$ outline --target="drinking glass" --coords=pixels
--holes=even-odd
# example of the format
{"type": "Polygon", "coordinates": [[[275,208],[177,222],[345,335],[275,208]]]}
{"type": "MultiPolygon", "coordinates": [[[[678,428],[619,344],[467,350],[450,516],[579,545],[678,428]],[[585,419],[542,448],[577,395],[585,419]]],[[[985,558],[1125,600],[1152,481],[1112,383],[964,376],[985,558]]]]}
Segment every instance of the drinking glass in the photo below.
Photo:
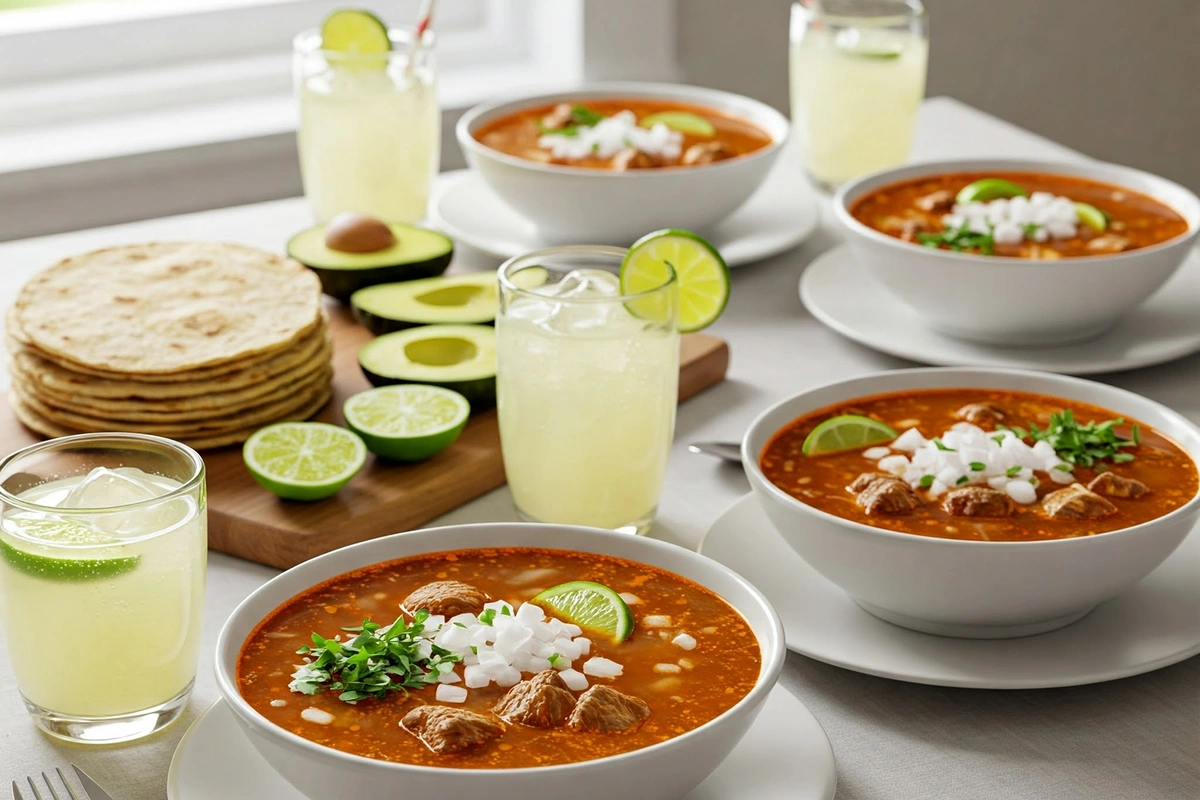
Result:
{"type": "Polygon", "coordinates": [[[909,155],[917,110],[925,89],[928,49],[927,16],[920,0],[804,0],[793,5],[791,23],[790,77],[793,133],[810,177],[827,190],[863,174],[902,163],[909,155]]]}
{"type": "Polygon", "coordinates": [[[318,222],[324,222],[338,213],[348,211],[369,214],[389,222],[415,223],[425,215],[431,183],[438,169],[440,152],[440,115],[436,98],[436,76],[433,32],[426,31],[411,71],[408,67],[414,33],[410,30],[390,30],[391,52],[361,54],[322,50],[320,31],[309,30],[294,39],[294,78],[299,107],[298,143],[303,186],[318,222]]]}
{"type": "Polygon", "coordinates": [[[500,312],[497,320],[498,414],[505,470],[519,516],[530,521],[586,525],[638,533],[647,533],[655,514],[674,430],[679,370],[678,287],[673,271],[664,286],[639,294],[621,294],[616,274],[626,252],[622,247],[564,246],[535,252],[509,260],[500,269],[500,312]]]}
{"type": "Polygon", "coordinates": [[[60,438],[29,446],[0,461],[0,623],[21,695],[36,724],[48,734],[74,742],[103,744],[140,738],[166,726],[181,714],[193,685],[200,645],[207,550],[205,468],[199,454],[184,445],[156,436],[119,433],[95,433],[60,438]]]}

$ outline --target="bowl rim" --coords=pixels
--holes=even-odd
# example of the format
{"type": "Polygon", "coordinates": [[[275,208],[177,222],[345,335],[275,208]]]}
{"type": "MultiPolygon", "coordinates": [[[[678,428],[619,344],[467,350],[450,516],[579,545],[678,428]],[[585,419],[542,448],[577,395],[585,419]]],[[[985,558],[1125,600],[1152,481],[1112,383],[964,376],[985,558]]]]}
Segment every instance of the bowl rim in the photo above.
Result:
{"type": "Polygon", "coordinates": [[[907,253],[922,251],[929,257],[953,262],[956,266],[1002,264],[1008,269],[1018,267],[1043,271],[1049,268],[1061,269],[1077,264],[1120,263],[1186,244],[1200,233],[1200,225],[1189,222],[1182,211],[1148,191],[1132,188],[1120,182],[1124,176],[1147,182],[1166,184],[1183,195],[1193,206],[1194,215],[1200,217],[1200,197],[1186,187],[1170,179],[1139,169],[1109,162],[1090,160],[1076,161],[1007,157],[983,158],[967,157],[905,164],[876,171],[859,177],[839,187],[832,198],[834,216],[848,232],[886,246],[902,248],[907,253]],[[856,219],[850,212],[849,205],[867,193],[862,186],[878,183],[870,191],[894,184],[947,173],[984,170],[988,169],[1035,172],[1086,178],[1101,182],[1109,182],[1120,188],[1146,195],[1184,217],[1187,229],[1175,237],[1149,246],[1116,253],[1071,257],[1053,260],[959,252],[927,247],[882,233],[856,219]],[[1103,179],[1081,174],[1080,170],[1096,170],[1110,175],[1103,179]],[[903,173],[904,177],[887,178],[903,173]]]}
{"type": "MultiPolygon", "coordinates": [[[[754,494],[766,493],[796,509],[860,535],[873,535],[919,547],[965,547],[1001,549],[1080,546],[1072,543],[1089,542],[1124,535],[1133,535],[1177,517],[1191,514],[1200,503],[1200,490],[1186,503],[1166,514],[1136,525],[1094,535],[1027,541],[987,541],[926,536],[876,527],[834,515],[798,500],[778,487],[761,472],[758,453],[751,452],[751,438],[758,435],[768,416],[807,395],[837,387],[850,381],[873,379],[887,379],[893,376],[952,376],[963,373],[1030,378],[1060,382],[1064,387],[1093,386],[1150,404],[1158,412],[1187,428],[1200,440],[1200,427],[1164,404],[1117,386],[1081,378],[1034,370],[988,367],[920,367],[907,369],[877,371],[832,381],[804,390],[775,403],[757,415],[748,427],[741,444],[742,459],[754,494]]],[[[1179,445],[1199,471],[1200,461],[1190,451],[1179,445]]],[[[960,388],[953,382],[940,386],[929,386],[918,390],[960,388]]],[[[781,428],[777,428],[767,433],[763,447],[781,428]]],[[[1070,392],[1054,393],[1065,399],[1071,399],[1070,392]]],[[[889,393],[888,389],[881,388],[873,393],[889,393]]],[[[786,424],[808,412],[800,412],[786,424]]],[[[842,398],[848,402],[857,396],[842,398]]]]}
{"type": "MultiPolygon", "coordinates": [[[[400,532],[343,547],[304,562],[271,578],[239,603],[223,623],[217,639],[214,656],[214,671],[219,694],[242,722],[260,729],[278,745],[298,753],[344,762],[348,766],[367,766],[378,767],[400,775],[413,770],[432,775],[528,776],[583,769],[657,754],[703,734],[732,715],[761,704],[777,682],[787,652],[781,620],[768,599],[748,580],[724,565],[695,551],[663,541],[584,526],[512,522],[453,525],[400,532]],[[479,534],[480,545],[456,550],[497,548],[507,545],[483,542],[484,534],[503,539],[506,533],[535,527],[565,529],[611,540],[638,541],[654,551],[676,555],[721,573],[738,585],[766,613],[769,629],[762,632],[752,629],[762,651],[762,663],[758,678],[748,692],[733,705],[712,719],[675,737],[644,747],[600,758],[554,765],[510,768],[469,769],[411,764],[375,759],[343,751],[308,740],[268,720],[245,700],[238,689],[236,677],[225,669],[222,655],[231,645],[231,627],[248,606],[268,595],[294,570],[315,565],[355,549],[364,549],[383,541],[416,535],[436,541],[450,531],[479,534]]],[[[350,568],[322,578],[274,603],[273,610],[316,585],[347,573],[383,563],[448,551],[436,548],[350,568]]],[[[686,577],[719,597],[741,614],[726,598],[694,579],[686,577]]],[[[520,545],[538,549],[571,551],[563,547],[520,545]]],[[[245,638],[233,644],[239,654],[245,638]]],[[[682,577],[666,567],[655,567],[682,577]]],[[[260,618],[251,628],[251,632],[262,622],[260,618]]],[[[234,670],[238,659],[233,658],[234,670]]]]}
{"type": "MultiPolygon", "coordinates": [[[[768,104],[748,96],[713,88],[658,82],[615,81],[586,84],[576,88],[530,94],[514,93],[475,105],[461,116],[455,126],[455,134],[461,148],[504,164],[545,174],[585,176],[608,180],[621,179],[646,179],[668,175],[692,174],[730,169],[749,162],[774,156],[791,137],[791,124],[786,116],[768,104]],[[516,104],[527,107],[569,96],[583,99],[623,94],[630,96],[701,104],[705,102],[688,95],[734,100],[739,104],[748,105],[763,117],[770,117],[782,130],[782,136],[776,136],[755,118],[747,120],[762,130],[772,139],[769,144],[752,152],[707,164],[618,171],[538,162],[503,153],[482,143],[473,136],[472,129],[501,107],[516,104]]],[[[747,116],[738,112],[729,112],[737,116],[747,116]]]]}

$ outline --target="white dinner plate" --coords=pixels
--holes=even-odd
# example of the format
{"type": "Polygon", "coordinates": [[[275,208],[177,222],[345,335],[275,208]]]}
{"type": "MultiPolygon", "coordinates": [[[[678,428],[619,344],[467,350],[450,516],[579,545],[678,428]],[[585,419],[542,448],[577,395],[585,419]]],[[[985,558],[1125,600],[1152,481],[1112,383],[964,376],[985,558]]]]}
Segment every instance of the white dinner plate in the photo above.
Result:
{"type": "Polygon", "coordinates": [[[736,502],[713,523],[698,551],[737,571],[765,594],[783,620],[787,644],[791,650],[826,663],[875,676],[923,684],[986,689],[1048,688],[1104,682],[1155,670],[1200,654],[1200,536],[1193,532],[1160,567],[1125,593],[1100,605],[1078,622],[1049,633],[1013,639],[993,640],[948,638],[921,633],[889,624],[861,610],[846,594],[811,568],[778,535],[752,494],[736,502]]]}
{"type": "Polygon", "coordinates": [[[894,298],[859,265],[845,244],[828,251],[808,265],[800,280],[800,298],[810,313],[827,327],[870,348],[921,363],[945,366],[984,366],[1025,368],[1076,375],[1103,373],[1139,368],[1174,360],[1200,350],[1200,315],[1197,311],[1200,294],[1200,250],[1193,250],[1174,278],[1101,337],[1087,342],[1047,348],[991,346],[950,337],[925,326],[914,311],[894,298]]]}
{"type": "MultiPolygon", "coordinates": [[[[758,800],[832,800],[835,794],[836,774],[833,752],[821,726],[802,703],[782,686],[773,688],[759,716],[742,741],[722,764],[683,800],[742,800],[750,796],[758,800]]],[[[167,784],[167,800],[305,800],[304,796],[273,771],[242,735],[228,706],[220,699],[191,725],[178,745],[171,764],[167,784]]],[[[406,798],[402,785],[397,786],[396,800],[406,798]]]]}
{"type": "MultiPolygon", "coordinates": [[[[796,247],[814,231],[819,219],[816,197],[801,170],[797,159],[789,158],[790,151],[785,147],[764,183],[752,197],[729,217],[703,233],[719,251],[730,267],[761,260],[796,247]]],[[[488,186],[480,174],[470,169],[443,173],[439,179],[429,206],[430,223],[452,237],[497,258],[505,259],[550,246],[539,237],[534,224],[505,204],[488,186]]]]}

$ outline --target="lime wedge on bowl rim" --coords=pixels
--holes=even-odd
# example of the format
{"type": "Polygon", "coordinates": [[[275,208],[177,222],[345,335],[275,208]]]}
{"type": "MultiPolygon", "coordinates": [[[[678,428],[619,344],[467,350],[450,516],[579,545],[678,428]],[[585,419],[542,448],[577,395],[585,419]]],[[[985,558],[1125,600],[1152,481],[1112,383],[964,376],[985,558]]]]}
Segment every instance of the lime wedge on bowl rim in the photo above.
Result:
{"type": "Polygon", "coordinates": [[[259,429],[247,440],[243,448],[243,459],[253,478],[262,486],[282,498],[305,501],[319,500],[334,494],[347,484],[364,464],[367,450],[359,436],[351,431],[330,424],[314,422],[282,422],[259,429]]]}
{"type": "Polygon", "coordinates": [[[660,123],[671,129],[681,133],[704,137],[711,137],[715,135],[715,128],[710,121],[694,113],[682,111],[663,111],[648,115],[639,121],[639,127],[651,128],[660,123]]]}
{"type": "MultiPolygon", "coordinates": [[[[668,283],[673,270],[679,285],[679,330],[684,333],[699,331],[711,325],[724,311],[730,295],[730,279],[728,267],[715,247],[698,235],[687,230],[668,229],[655,232],[641,238],[630,247],[621,265],[619,275],[621,291],[626,294],[649,292],[668,283]]],[[[640,316],[649,316],[639,304],[629,309],[640,316]]]]}
{"type": "Polygon", "coordinates": [[[808,435],[802,446],[803,455],[810,456],[829,454],[867,447],[893,441],[899,435],[895,430],[883,422],[867,417],[856,415],[840,415],[822,422],[808,435]]]}
{"type": "Polygon", "coordinates": [[[997,178],[985,178],[973,182],[963,187],[955,197],[955,202],[962,204],[973,202],[984,202],[1001,198],[1010,198],[1018,196],[1028,196],[1026,190],[1020,186],[1010,181],[997,178]]]}
{"type": "Polygon", "coordinates": [[[607,586],[589,581],[573,581],[550,588],[535,596],[531,602],[557,617],[595,634],[603,635],[607,641],[618,644],[626,640],[632,633],[634,625],[633,613],[619,594],[607,586]]]}
{"type": "Polygon", "coordinates": [[[120,539],[78,522],[64,519],[30,519],[10,518],[8,525],[19,530],[24,536],[10,538],[12,531],[5,531],[10,535],[0,538],[0,557],[15,569],[31,576],[53,580],[82,581],[114,577],[130,571],[137,567],[141,559],[140,555],[120,555],[124,550],[120,539]]]}
{"type": "Polygon", "coordinates": [[[403,384],[380,387],[360,392],[347,399],[343,407],[343,414],[349,428],[360,436],[369,450],[377,455],[400,461],[419,461],[429,458],[448,447],[456,440],[466,424],[471,409],[466,398],[457,392],[440,387],[418,384],[403,384]]]}
{"type": "Polygon", "coordinates": [[[348,59],[337,59],[336,66],[352,66],[360,68],[386,69],[387,58],[372,58],[390,53],[392,46],[387,28],[380,19],[368,11],[355,9],[344,9],[333,12],[325,18],[320,30],[322,50],[347,55],[348,59]],[[361,60],[354,56],[365,56],[361,60]]]}
{"type": "Polygon", "coordinates": [[[1074,205],[1078,219],[1085,224],[1097,231],[1102,232],[1106,230],[1108,226],[1108,218],[1106,214],[1096,207],[1090,204],[1082,202],[1075,202],[1074,205]]]}

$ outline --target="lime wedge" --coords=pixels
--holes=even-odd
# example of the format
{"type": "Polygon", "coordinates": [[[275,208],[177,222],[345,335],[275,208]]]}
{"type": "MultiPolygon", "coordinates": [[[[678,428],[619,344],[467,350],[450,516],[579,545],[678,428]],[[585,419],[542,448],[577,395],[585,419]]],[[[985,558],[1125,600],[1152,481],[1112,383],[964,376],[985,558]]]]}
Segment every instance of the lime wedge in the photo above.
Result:
{"type": "Polygon", "coordinates": [[[51,580],[72,581],[84,581],[114,577],[136,568],[141,556],[120,555],[125,551],[117,538],[75,521],[55,519],[22,519],[19,515],[6,519],[6,527],[20,531],[22,535],[36,541],[30,542],[15,539],[11,542],[0,538],[0,557],[15,569],[32,576],[51,580]],[[39,541],[47,543],[44,548],[38,546],[39,541]],[[72,548],[80,548],[75,555],[72,548]]]}
{"type": "Polygon", "coordinates": [[[961,189],[956,196],[956,203],[983,202],[1001,198],[1009,198],[1019,196],[1027,196],[1026,190],[1011,181],[995,178],[986,178],[972,182],[961,189]]]}
{"type": "Polygon", "coordinates": [[[802,446],[802,452],[809,456],[823,455],[872,446],[892,441],[899,435],[892,427],[871,418],[855,415],[841,415],[822,422],[808,435],[802,446]]]}
{"type": "Polygon", "coordinates": [[[681,133],[704,137],[711,137],[715,135],[715,128],[710,121],[696,114],[682,111],[664,111],[651,114],[641,119],[639,125],[645,128],[651,128],[660,123],[665,125],[669,128],[681,133]]]}
{"type": "Polygon", "coordinates": [[[1097,231],[1102,232],[1106,230],[1108,226],[1108,216],[1102,211],[1096,207],[1090,204],[1077,201],[1074,205],[1076,210],[1077,216],[1080,221],[1097,231]]]}
{"type": "Polygon", "coordinates": [[[619,644],[628,638],[633,631],[634,621],[632,613],[626,603],[614,590],[601,584],[587,581],[575,581],[558,585],[542,592],[533,598],[532,602],[562,620],[577,625],[587,631],[602,635],[614,644],[619,644]]]}
{"type": "MultiPolygon", "coordinates": [[[[682,333],[698,331],[710,326],[721,314],[727,305],[731,288],[728,268],[716,248],[697,234],[684,230],[668,229],[651,233],[637,241],[628,251],[622,263],[619,274],[621,291],[626,294],[646,292],[662,286],[668,281],[673,270],[679,283],[679,328],[682,333]]],[[[652,318],[641,301],[633,301],[638,304],[629,309],[637,315],[652,318]]],[[[647,301],[655,298],[642,298],[647,301]]]]}
{"type": "MultiPolygon", "coordinates": [[[[323,22],[321,28],[322,49],[349,55],[377,55],[389,52],[392,48],[387,29],[383,22],[373,14],[367,11],[354,9],[333,11],[323,22]]],[[[386,59],[364,59],[358,66],[370,66],[382,69],[386,67],[386,59]]]]}
{"type": "Polygon", "coordinates": [[[342,408],[347,425],[362,438],[369,450],[377,455],[400,461],[418,461],[427,459],[448,447],[455,441],[465,426],[470,412],[469,402],[459,393],[445,388],[418,384],[406,384],[373,388],[349,397],[342,408]]]}
{"type": "Polygon", "coordinates": [[[247,440],[243,449],[244,461],[253,478],[266,489],[285,499],[309,501],[325,498],[339,491],[363,466],[367,450],[362,440],[353,432],[330,424],[313,422],[282,422],[260,429],[247,440]]]}

